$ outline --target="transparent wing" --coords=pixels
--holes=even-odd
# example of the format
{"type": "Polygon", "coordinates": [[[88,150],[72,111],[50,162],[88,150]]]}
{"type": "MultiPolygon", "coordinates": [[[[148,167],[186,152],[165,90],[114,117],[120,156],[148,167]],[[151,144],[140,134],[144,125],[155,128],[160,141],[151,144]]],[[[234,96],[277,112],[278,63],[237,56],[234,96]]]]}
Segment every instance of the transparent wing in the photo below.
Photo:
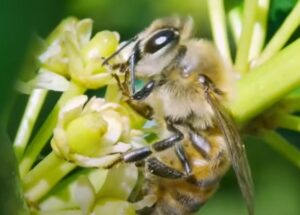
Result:
{"type": "Polygon", "coordinates": [[[217,122],[225,138],[229,152],[230,157],[233,168],[237,177],[238,183],[246,203],[249,215],[254,215],[254,187],[249,164],[248,162],[244,144],[243,144],[238,130],[230,114],[225,109],[217,100],[212,93],[207,92],[206,97],[207,100],[210,104],[216,116],[217,122]]]}

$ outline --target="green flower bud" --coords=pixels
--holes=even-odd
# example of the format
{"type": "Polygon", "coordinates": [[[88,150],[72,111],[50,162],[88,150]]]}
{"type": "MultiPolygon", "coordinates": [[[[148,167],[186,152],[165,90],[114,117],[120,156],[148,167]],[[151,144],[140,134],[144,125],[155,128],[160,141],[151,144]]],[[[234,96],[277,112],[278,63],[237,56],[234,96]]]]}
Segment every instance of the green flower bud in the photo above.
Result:
{"type": "Polygon", "coordinates": [[[104,58],[105,58],[112,54],[116,49],[118,45],[119,35],[115,32],[103,31],[96,34],[88,44],[79,52],[74,45],[70,44],[68,46],[69,53],[70,59],[70,74],[73,80],[90,89],[96,89],[108,84],[114,83],[112,76],[102,64],[104,58]]]}
{"type": "Polygon", "coordinates": [[[106,31],[102,31],[102,32],[97,33],[91,40],[84,48],[82,52],[82,53],[87,63],[89,60],[101,57],[104,58],[108,57],[117,49],[118,45],[119,38],[119,34],[115,32],[106,31]]]}
{"type": "Polygon", "coordinates": [[[69,123],[66,130],[66,135],[69,142],[70,151],[77,153],[80,153],[84,155],[90,156],[94,156],[98,154],[101,149],[101,144],[100,146],[101,139],[107,130],[107,124],[99,113],[91,113],[78,118],[69,123]]]}

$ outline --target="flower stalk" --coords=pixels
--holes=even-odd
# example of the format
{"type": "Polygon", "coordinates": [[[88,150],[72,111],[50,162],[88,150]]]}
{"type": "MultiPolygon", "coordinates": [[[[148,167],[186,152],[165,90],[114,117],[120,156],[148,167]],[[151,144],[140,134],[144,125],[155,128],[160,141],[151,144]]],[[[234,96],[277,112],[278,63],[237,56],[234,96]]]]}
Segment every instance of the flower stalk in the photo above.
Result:
{"type": "Polygon", "coordinates": [[[290,114],[284,113],[280,113],[275,115],[275,122],[274,122],[278,127],[292,130],[298,132],[300,132],[300,117],[290,114]]]}
{"type": "Polygon", "coordinates": [[[217,47],[221,55],[222,55],[226,62],[227,62],[232,65],[232,60],[229,47],[228,40],[226,24],[225,9],[223,0],[211,0],[209,1],[208,2],[208,6],[213,37],[215,44],[217,47]]]}
{"type": "Polygon", "coordinates": [[[42,106],[45,100],[47,94],[47,90],[41,89],[34,89],[29,98],[28,101],[25,111],[22,118],[13,144],[16,156],[19,161],[22,157],[25,149],[27,145],[32,132],[34,126],[41,109],[42,106]]]}
{"type": "Polygon", "coordinates": [[[291,12],[277,31],[276,33],[268,43],[265,48],[261,55],[259,57],[257,61],[257,65],[261,64],[269,59],[283,47],[294,32],[299,26],[300,22],[300,2],[299,0],[291,12]]]}
{"type": "Polygon", "coordinates": [[[61,106],[67,101],[73,97],[81,94],[84,93],[85,89],[78,85],[72,84],[71,84],[69,89],[65,92],[64,92],[55,106],[44,123],[35,136],[29,145],[21,161],[20,160],[19,169],[21,178],[24,178],[36,160],[41,151],[46,144],[47,142],[50,138],[55,127],[57,120],[58,113],[60,109],[61,106]]]}
{"type": "Polygon", "coordinates": [[[26,175],[23,180],[23,186],[26,199],[30,202],[36,202],[42,198],[46,194],[67,174],[75,168],[76,168],[76,165],[63,160],[56,155],[56,154],[52,152],[45,158],[26,175]]]}
{"type": "Polygon", "coordinates": [[[266,35],[267,25],[267,17],[269,9],[270,1],[271,0],[258,0],[257,6],[255,14],[256,15],[253,32],[252,38],[249,49],[249,55],[248,59],[253,65],[253,60],[259,56],[264,45],[266,35]]]}
{"type": "Polygon", "coordinates": [[[235,44],[237,47],[238,41],[239,41],[242,29],[242,11],[241,7],[237,6],[239,7],[235,7],[229,11],[228,16],[229,21],[229,25],[231,32],[232,33],[235,44]]]}
{"type": "Polygon", "coordinates": [[[263,133],[260,136],[265,142],[284,157],[286,158],[294,164],[299,168],[300,168],[300,152],[296,147],[291,144],[285,139],[280,135],[274,131],[267,131],[263,133]]]}
{"type": "Polygon", "coordinates": [[[242,26],[241,36],[238,43],[237,52],[235,62],[235,69],[242,74],[244,74],[248,71],[249,67],[249,58],[251,43],[253,35],[254,27],[256,19],[256,14],[258,2],[258,0],[245,0],[244,5],[243,11],[242,26]]]}

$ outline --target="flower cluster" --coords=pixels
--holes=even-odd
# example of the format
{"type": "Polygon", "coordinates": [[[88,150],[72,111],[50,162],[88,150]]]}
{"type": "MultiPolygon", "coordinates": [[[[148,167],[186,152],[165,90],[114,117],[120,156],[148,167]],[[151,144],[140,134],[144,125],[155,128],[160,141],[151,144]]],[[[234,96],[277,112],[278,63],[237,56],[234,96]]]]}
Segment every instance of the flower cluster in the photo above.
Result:
{"type": "Polygon", "coordinates": [[[77,20],[76,18],[68,18],[61,23],[53,32],[45,42],[45,50],[38,58],[41,64],[40,73],[37,82],[37,86],[59,91],[65,90],[67,86],[63,78],[70,79],[88,89],[97,89],[108,84],[113,83],[112,77],[102,65],[103,59],[109,56],[118,46],[119,36],[116,32],[103,31],[98,33],[91,38],[92,28],[92,20],[90,19],[77,20]],[[48,84],[50,80],[52,84],[48,84]]]}
{"type": "Polygon", "coordinates": [[[135,214],[134,206],[127,201],[138,180],[137,168],[133,165],[122,165],[122,154],[135,147],[145,146],[144,133],[141,129],[145,120],[130,109],[128,105],[120,100],[121,94],[109,70],[101,65],[103,60],[114,52],[118,46],[119,36],[116,32],[103,31],[96,33],[91,39],[92,21],[88,19],[79,20],[75,18],[67,18],[58,26],[44,42],[44,50],[38,57],[40,64],[39,72],[31,83],[34,89],[30,92],[30,99],[22,120],[19,134],[15,141],[15,149],[20,160],[20,171],[25,197],[28,204],[34,211],[38,205],[39,210],[57,213],[70,210],[75,213],[84,214],[135,214]],[[27,121],[34,125],[39,112],[48,91],[44,90],[62,91],[63,93],[43,126],[48,129],[41,128],[33,139],[31,143],[28,143],[33,126],[27,126],[27,121]],[[87,90],[98,90],[105,86],[106,88],[105,98],[94,97],[90,98],[83,93],[87,90]],[[34,164],[49,139],[52,150],[46,157],[35,165],[34,164]]]}

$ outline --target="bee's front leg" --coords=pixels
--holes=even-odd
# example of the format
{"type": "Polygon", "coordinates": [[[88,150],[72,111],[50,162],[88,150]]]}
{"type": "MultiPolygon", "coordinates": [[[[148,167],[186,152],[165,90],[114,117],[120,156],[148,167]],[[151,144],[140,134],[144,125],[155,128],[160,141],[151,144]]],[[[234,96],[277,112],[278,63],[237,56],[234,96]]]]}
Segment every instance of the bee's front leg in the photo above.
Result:
{"type": "Polygon", "coordinates": [[[149,96],[153,89],[154,89],[155,83],[154,81],[149,81],[143,88],[133,94],[133,95],[128,98],[126,102],[138,113],[142,116],[147,119],[152,119],[153,113],[153,109],[148,105],[144,102],[140,100],[142,100],[149,96]]]}
{"type": "Polygon", "coordinates": [[[133,100],[129,99],[125,102],[140,115],[149,120],[151,120],[153,115],[153,110],[150,106],[143,102],[133,100]]]}
{"type": "Polygon", "coordinates": [[[138,101],[142,100],[146,98],[150,95],[153,90],[155,86],[155,82],[156,81],[152,80],[147,83],[146,84],[143,88],[133,94],[132,97],[134,100],[138,100],[138,101]]]}

